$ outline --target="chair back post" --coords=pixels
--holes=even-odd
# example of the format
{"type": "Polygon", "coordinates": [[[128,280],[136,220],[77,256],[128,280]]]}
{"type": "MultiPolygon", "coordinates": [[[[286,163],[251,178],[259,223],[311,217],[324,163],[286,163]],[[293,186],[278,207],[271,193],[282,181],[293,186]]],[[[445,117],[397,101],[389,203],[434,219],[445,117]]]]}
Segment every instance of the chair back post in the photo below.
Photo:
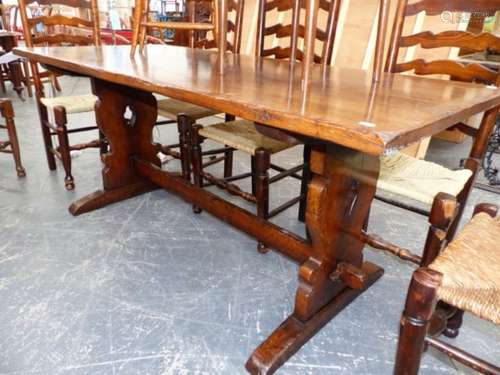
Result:
{"type": "MultiPolygon", "coordinates": [[[[196,23],[196,4],[194,0],[187,0],[187,7],[188,21],[192,23],[196,23]]],[[[188,44],[190,48],[194,48],[195,46],[195,34],[196,34],[194,30],[189,30],[188,33],[188,44]]]]}
{"type": "Polygon", "coordinates": [[[236,11],[236,16],[234,26],[235,27],[234,34],[233,44],[234,53],[238,54],[240,53],[241,45],[241,35],[243,23],[244,1],[245,0],[237,0],[237,3],[235,11],[236,11]]]}
{"type": "Polygon", "coordinates": [[[317,23],[319,8],[319,0],[307,0],[306,7],[306,25],[304,35],[304,56],[302,62],[302,86],[304,87],[308,85],[310,81],[310,77],[314,62],[315,43],[317,31],[317,23]]]}
{"type": "Polygon", "coordinates": [[[469,156],[471,158],[478,160],[482,160],[486,152],[488,145],[490,136],[492,133],[497,122],[497,119],[500,111],[500,107],[495,107],[486,112],[483,117],[476,136],[473,143],[469,156]]]}
{"type": "Polygon", "coordinates": [[[379,0],[379,15],[378,22],[376,43],[375,52],[375,58],[374,62],[373,71],[372,82],[379,82],[383,73],[383,65],[385,44],[387,31],[387,27],[389,15],[389,11],[391,2],[390,0],[379,0]]]}
{"type": "Polygon", "coordinates": [[[100,30],[99,17],[99,13],[97,1],[92,1],[91,4],[91,18],[93,22],[93,33],[94,45],[96,46],[100,46],[101,44],[100,30]]]}
{"type": "Polygon", "coordinates": [[[26,4],[25,0],[18,0],[20,10],[20,14],[21,20],[23,27],[23,34],[25,41],[25,43],[27,47],[33,47],[32,37],[31,33],[31,29],[29,25],[29,22],[26,10],[26,4]]]}
{"type": "Polygon", "coordinates": [[[256,38],[256,44],[255,53],[256,57],[261,57],[263,53],[264,49],[264,32],[266,21],[266,0],[259,0],[258,11],[257,29],[256,38]]]}
{"type": "Polygon", "coordinates": [[[292,65],[297,59],[298,39],[298,31],[300,20],[301,0],[296,0],[293,2],[292,15],[292,30],[290,38],[290,56],[289,60],[292,65]]]}
{"type": "Polygon", "coordinates": [[[400,41],[402,34],[404,25],[406,8],[407,6],[408,0],[398,0],[396,12],[390,39],[388,54],[385,70],[386,72],[395,73],[395,67],[397,63],[399,55],[400,41]]]}
{"type": "Polygon", "coordinates": [[[330,65],[332,60],[334,42],[335,42],[336,35],[342,2],[342,0],[332,0],[330,4],[330,8],[328,17],[326,33],[326,39],[323,44],[322,56],[324,56],[322,63],[325,66],[330,65]]]}
{"type": "Polygon", "coordinates": [[[228,8],[228,0],[214,0],[216,4],[215,14],[217,15],[216,24],[216,30],[215,32],[218,50],[218,73],[223,75],[224,71],[225,58],[225,54],[227,47],[227,30],[228,8]]]}

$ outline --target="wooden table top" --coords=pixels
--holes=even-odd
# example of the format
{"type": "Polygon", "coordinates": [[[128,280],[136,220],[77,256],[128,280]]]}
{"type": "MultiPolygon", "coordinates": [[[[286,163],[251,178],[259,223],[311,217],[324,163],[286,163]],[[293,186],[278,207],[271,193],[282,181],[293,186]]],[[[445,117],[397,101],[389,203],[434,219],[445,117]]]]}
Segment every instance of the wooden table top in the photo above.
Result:
{"type": "Polygon", "coordinates": [[[162,45],[148,45],[144,55],[137,54],[131,61],[129,46],[16,48],[14,53],[56,68],[125,85],[201,105],[295,133],[340,144],[370,154],[378,155],[402,148],[441,131],[474,114],[500,105],[500,90],[493,87],[397,74],[385,74],[379,84],[373,86],[370,74],[362,70],[331,67],[322,70],[320,66],[314,68],[308,88],[302,89],[300,64],[289,70],[289,62],[272,59],[257,59],[252,56],[227,55],[224,74],[217,74],[217,52],[162,45]]]}

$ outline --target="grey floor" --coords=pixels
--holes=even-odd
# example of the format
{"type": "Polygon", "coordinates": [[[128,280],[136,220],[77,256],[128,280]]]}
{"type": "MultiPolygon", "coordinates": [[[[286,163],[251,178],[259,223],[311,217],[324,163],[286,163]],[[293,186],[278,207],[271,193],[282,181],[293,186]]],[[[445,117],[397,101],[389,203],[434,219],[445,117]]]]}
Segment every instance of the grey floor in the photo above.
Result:
{"type": "MultiPolygon", "coordinates": [[[[9,154],[0,157],[0,374],[245,374],[244,363],[257,345],[292,312],[298,268],[276,254],[258,255],[253,240],[206,214],[194,215],[189,205],[169,193],[156,191],[77,218],[70,216],[66,210],[70,202],[100,187],[100,163],[96,150],[87,150],[74,158],[75,192],[64,191],[62,168],[50,173],[46,164],[34,101],[21,102],[9,91],[15,106],[17,126],[27,178],[17,179],[9,154]]],[[[397,338],[398,323],[412,267],[390,256],[365,249],[365,258],[383,266],[386,275],[341,313],[282,367],[278,374],[391,374],[397,338]]],[[[426,220],[376,202],[369,229],[418,252],[425,236],[426,220]]],[[[466,315],[464,328],[456,343],[491,361],[500,362],[500,328],[466,315]]],[[[463,372],[454,363],[430,350],[422,364],[422,374],[452,374],[463,372]]],[[[298,187],[295,182],[286,181],[272,188],[273,203],[296,194],[298,187]]],[[[277,218],[276,222],[301,234],[304,228],[296,220],[296,210],[292,209],[277,218]]],[[[466,215],[470,216],[472,206],[480,202],[500,202],[500,196],[474,190],[466,215]]],[[[62,79],[65,94],[86,92],[89,84],[84,80],[62,79]]],[[[455,148],[444,149],[442,144],[434,143],[430,153],[443,161],[456,160],[455,148]]],[[[277,162],[291,166],[299,161],[300,149],[277,156],[277,162]]],[[[175,139],[175,126],[163,126],[154,135],[167,143],[175,139]]],[[[248,158],[238,155],[236,169],[248,168],[248,158]]],[[[88,116],[72,116],[72,124],[93,121],[88,116]]]]}

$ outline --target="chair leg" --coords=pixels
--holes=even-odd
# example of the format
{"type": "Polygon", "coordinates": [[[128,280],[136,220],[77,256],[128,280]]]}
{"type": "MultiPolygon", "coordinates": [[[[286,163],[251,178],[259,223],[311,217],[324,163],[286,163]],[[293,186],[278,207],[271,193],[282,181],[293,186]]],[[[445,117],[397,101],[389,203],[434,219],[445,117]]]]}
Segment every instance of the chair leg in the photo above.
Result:
{"type": "Polygon", "coordinates": [[[305,216],[307,200],[307,195],[308,187],[311,177],[309,162],[310,158],[311,151],[311,147],[305,143],[303,153],[303,164],[301,186],[301,199],[299,205],[299,209],[298,220],[305,223],[305,216]]]}
{"type": "Polygon", "coordinates": [[[2,90],[3,93],[6,93],[5,78],[5,66],[2,64],[0,67],[0,83],[2,90]]]}
{"type": "MultiPolygon", "coordinates": [[[[257,206],[257,216],[266,220],[269,216],[269,178],[270,158],[270,153],[264,149],[257,149],[255,153],[255,168],[252,172],[252,175],[255,175],[255,194],[257,206]]],[[[269,250],[266,244],[259,242],[256,249],[263,254],[267,253],[269,250]]]]}
{"type": "MultiPolygon", "coordinates": [[[[232,177],[233,173],[233,158],[234,150],[230,148],[228,148],[224,153],[224,178],[232,177]]],[[[225,122],[235,121],[235,116],[230,114],[225,114],[225,122]]]]}
{"type": "Polygon", "coordinates": [[[414,273],[410,285],[406,301],[405,308],[400,321],[400,330],[394,372],[395,375],[417,375],[420,365],[421,357],[424,350],[426,333],[436,305],[437,299],[437,290],[441,282],[441,275],[431,270],[423,268],[419,268],[414,273]]]}
{"type": "Polygon", "coordinates": [[[194,124],[194,120],[188,116],[184,115],[179,115],[177,119],[178,125],[179,138],[180,148],[180,157],[182,173],[183,178],[187,180],[187,181],[191,181],[191,172],[190,149],[190,132],[194,124]]]}
{"type": "Polygon", "coordinates": [[[20,149],[15,126],[14,119],[14,114],[11,102],[7,101],[2,109],[2,114],[5,119],[9,140],[11,147],[15,164],[17,175],[19,177],[25,177],[26,173],[21,161],[20,149]]]}
{"type": "Polygon", "coordinates": [[[252,195],[256,196],[256,160],[255,156],[252,155],[251,158],[251,191],[252,195]]]}
{"type": "MultiPolygon", "coordinates": [[[[191,137],[191,141],[190,148],[192,168],[194,185],[200,188],[204,187],[203,186],[202,165],[203,164],[202,153],[201,145],[203,141],[203,137],[202,137],[197,133],[201,127],[200,125],[195,125],[190,129],[191,137]]],[[[201,213],[203,209],[193,204],[193,212],[197,214],[201,213]]]]}
{"type": "Polygon", "coordinates": [[[48,125],[49,123],[47,108],[43,103],[41,103],[40,99],[37,95],[37,101],[41,126],[42,134],[44,142],[45,149],[48,165],[50,170],[56,170],[56,164],[55,157],[53,151],[53,145],[51,133],[51,130],[48,125]]]}
{"type": "Polygon", "coordinates": [[[29,62],[26,60],[23,61],[24,80],[24,84],[26,87],[28,94],[29,98],[33,96],[33,92],[31,83],[31,79],[29,67],[29,62]]]}
{"type": "Polygon", "coordinates": [[[50,77],[52,85],[57,92],[61,92],[62,90],[62,89],[59,83],[57,76],[55,74],[51,74],[50,77]]]}
{"type": "Polygon", "coordinates": [[[234,150],[228,147],[224,152],[224,178],[232,177],[233,173],[233,156],[234,150]]]}
{"type": "Polygon", "coordinates": [[[54,114],[57,133],[59,144],[59,151],[61,158],[62,163],[65,171],[65,186],[67,190],[73,190],[75,186],[73,177],[71,173],[71,159],[70,148],[66,124],[67,124],[67,121],[65,109],[59,106],[54,108],[54,114]]]}

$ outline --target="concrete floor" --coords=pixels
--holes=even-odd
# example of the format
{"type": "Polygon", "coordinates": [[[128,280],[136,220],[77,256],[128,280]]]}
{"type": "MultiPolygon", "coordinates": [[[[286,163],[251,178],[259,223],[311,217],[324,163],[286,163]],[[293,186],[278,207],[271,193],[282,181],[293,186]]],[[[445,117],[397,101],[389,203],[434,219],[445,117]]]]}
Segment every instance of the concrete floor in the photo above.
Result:
{"type": "MultiPolygon", "coordinates": [[[[74,219],[66,210],[70,202],[100,187],[100,163],[96,150],[87,150],[73,160],[76,191],[68,192],[64,189],[62,168],[50,173],[46,164],[34,101],[21,102],[9,91],[15,106],[17,126],[27,178],[17,179],[9,154],[0,158],[0,374],[245,374],[244,364],[251,353],[292,311],[297,279],[297,266],[275,254],[260,255],[255,250],[255,241],[206,214],[194,215],[188,204],[164,191],[156,191],[74,219]]],[[[390,374],[392,370],[400,316],[412,267],[393,257],[366,249],[365,257],[386,269],[383,278],[341,313],[281,368],[277,374],[390,374]]],[[[369,229],[419,252],[426,232],[425,219],[376,202],[369,229]]],[[[455,343],[491,361],[500,362],[500,328],[467,315],[462,333],[455,343]]],[[[454,374],[462,371],[451,361],[431,350],[423,359],[422,374],[454,374]]],[[[286,181],[272,188],[273,203],[296,194],[298,183],[286,181]]],[[[302,234],[304,228],[296,220],[296,208],[276,218],[277,223],[302,234]]],[[[480,202],[500,202],[498,195],[474,190],[465,217],[469,217],[473,206],[480,202]]],[[[65,94],[89,92],[86,80],[62,79],[65,94]]],[[[168,143],[175,139],[175,126],[163,126],[154,133],[156,137],[168,143]]],[[[300,149],[277,156],[277,163],[292,165],[299,161],[300,149]]],[[[236,157],[236,169],[248,168],[249,159],[243,155],[236,157]]],[[[93,121],[88,116],[72,116],[72,124],[93,121]]],[[[432,150],[442,158],[442,145],[434,145],[432,150]]],[[[457,160],[452,147],[447,160],[457,160]]]]}

